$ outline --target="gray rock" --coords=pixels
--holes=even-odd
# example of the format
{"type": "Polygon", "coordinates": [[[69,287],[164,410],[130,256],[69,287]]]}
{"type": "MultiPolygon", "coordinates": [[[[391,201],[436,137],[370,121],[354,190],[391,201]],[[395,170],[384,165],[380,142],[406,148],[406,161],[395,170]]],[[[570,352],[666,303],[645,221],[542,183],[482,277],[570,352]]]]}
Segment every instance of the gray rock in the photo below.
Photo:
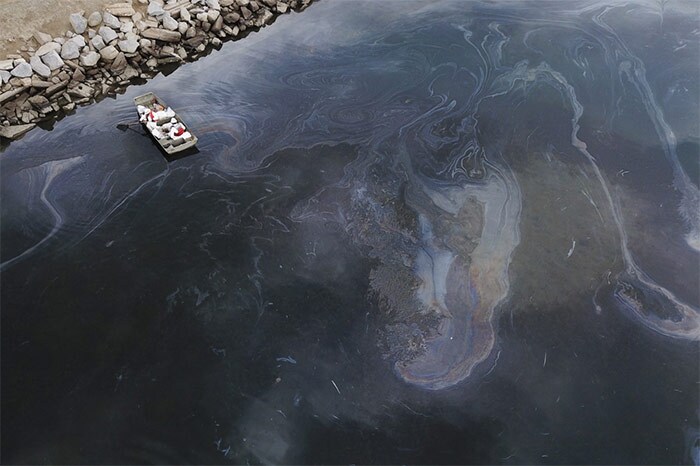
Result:
{"type": "Polygon", "coordinates": [[[6,126],[0,127],[0,137],[6,138],[12,140],[14,140],[20,137],[35,127],[37,125],[33,124],[16,125],[12,126],[6,126]]]}
{"type": "Polygon", "coordinates": [[[23,78],[30,77],[33,73],[32,67],[26,62],[18,65],[10,72],[12,76],[23,78]]]}
{"type": "Polygon", "coordinates": [[[124,33],[128,33],[132,32],[134,27],[134,23],[131,21],[127,21],[121,24],[120,31],[124,33]]]}
{"type": "Polygon", "coordinates": [[[102,17],[103,24],[109,27],[114,29],[118,29],[121,27],[121,23],[119,19],[115,16],[108,12],[105,12],[102,17]]]}
{"type": "Polygon", "coordinates": [[[76,42],[69,40],[62,46],[60,54],[62,59],[74,59],[79,57],[80,53],[80,48],[76,42]]]}
{"type": "Polygon", "coordinates": [[[30,65],[33,71],[42,77],[47,78],[51,76],[51,71],[49,67],[44,64],[38,56],[35,55],[30,58],[30,65]]]}
{"type": "Polygon", "coordinates": [[[61,58],[55,50],[52,50],[42,56],[41,55],[41,59],[52,71],[62,67],[65,64],[61,58]]]}
{"type": "Polygon", "coordinates": [[[240,11],[244,19],[248,19],[251,17],[252,13],[247,7],[241,7],[240,11]]]}
{"type": "Polygon", "coordinates": [[[190,21],[191,17],[190,13],[188,9],[184,7],[183,6],[180,10],[179,14],[180,20],[185,21],[190,21]]]}
{"type": "Polygon", "coordinates": [[[52,41],[52,39],[51,35],[38,31],[33,34],[33,36],[40,46],[52,41]]]}
{"type": "Polygon", "coordinates": [[[150,39],[146,39],[144,38],[145,39],[140,39],[139,43],[141,47],[150,47],[152,46],[152,42],[150,39]]]}
{"type": "Polygon", "coordinates": [[[233,5],[234,1],[235,0],[219,0],[219,3],[221,7],[227,7],[233,5]]]}
{"type": "Polygon", "coordinates": [[[83,83],[81,83],[74,87],[68,90],[68,94],[73,97],[80,98],[89,98],[93,95],[94,91],[93,87],[83,83]]]}
{"type": "Polygon", "coordinates": [[[124,53],[120,52],[119,52],[114,60],[110,66],[110,69],[115,72],[119,73],[125,69],[127,65],[126,57],[125,57],[124,53]]]}
{"type": "Polygon", "coordinates": [[[282,2],[278,2],[276,5],[276,7],[277,11],[283,14],[287,12],[288,8],[288,6],[286,3],[282,2]]]}
{"type": "Polygon", "coordinates": [[[178,23],[178,32],[182,33],[180,34],[185,34],[189,27],[188,23],[183,21],[182,21],[178,23]]]}
{"type": "Polygon", "coordinates": [[[94,27],[99,25],[102,21],[102,15],[100,12],[96,11],[89,15],[87,19],[88,23],[89,26],[94,27]]]}
{"type": "Polygon", "coordinates": [[[162,4],[156,1],[150,1],[147,11],[148,16],[159,17],[165,14],[165,10],[163,8],[162,4]]]}
{"type": "Polygon", "coordinates": [[[48,107],[50,107],[50,103],[48,99],[45,97],[41,95],[36,95],[29,98],[28,99],[29,103],[35,108],[41,111],[42,111],[48,107]]]}
{"type": "Polygon", "coordinates": [[[178,29],[178,22],[174,19],[173,19],[169,13],[165,13],[161,18],[162,22],[164,28],[168,30],[173,31],[178,29]]]}
{"type": "Polygon", "coordinates": [[[142,35],[144,38],[160,40],[166,42],[179,42],[181,38],[181,33],[174,31],[170,31],[153,28],[150,28],[143,31],[142,35]]]}
{"type": "Polygon", "coordinates": [[[76,35],[71,38],[68,42],[72,42],[76,44],[79,47],[84,47],[86,44],[84,37],[80,35],[76,35]]]}
{"type": "Polygon", "coordinates": [[[4,70],[0,70],[0,84],[4,84],[8,82],[11,78],[11,73],[8,71],[4,70]]]}
{"type": "Polygon", "coordinates": [[[69,20],[74,30],[78,34],[82,34],[86,30],[88,23],[87,19],[83,17],[82,13],[75,13],[70,15],[69,20]]]}
{"type": "MultiPolygon", "coordinates": [[[[81,82],[85,80],[85,76],[83,72],[82,72],[80,68],[76,68],[72,76],[72,80],[77,82],[81,82]]],[[[99,59],[99,54],[98,57],[99,59]]]]}
{"type": "Polygon", "coordinates": [[[108,27],[102,26],[98,31],[98,33],[103,39],[106,44],[108,44],[114,40],[118,38],[118,36],[116,32],[112,29],[108,27]]]}
{"type": "Polygon", "coordinates": [[[55,42],[49,42],[39,47],[39,48],[35,53],[36,56],[40,56],[40,57],[52,51],[58,51],[61,49],[61,45],[55,42]]]}
{"type": "Polygon", "coordinates": [[[15,67],[13,60],[9,59],[7,60],[0,60],[0,70],[4,70],[8,71],[15,67]]]}
{"type": "Polygon", "coordinates": [[[97,52],[91,51],[87,53],[80,56],[80,62],[82,66],[87,67],[92,67],[96,65],[99,60],[100,56],[97,52]]]}
{"type": "Polygon", "coordinates": [[[127,40],[123,40],[118,42],[118,46],[121,51],[125,53],[134,53],[139,48],[139,44],[138,41],[131,39],[127,40]]]}
{"type": "Polygon", "coordinates": [[[213,23],[220,17],[220,11],[211,9],[207,14],[208,18],[208,22],[213,23]]]}
{"type": "Polygon", "coordinates": [[[119,53],[117,49],[113,46],[110,45],[103,48],[99,52],[103,59],[108,60],[106,61],[111,61],[115,59],[119,53]]]}
{"type": "Polygon", "coordinates": [[[91,41],[91,43],[96,50],[99,51],[106,46],[106,45],[101,35],[96,35],[91,41]]]}
{"type": "Polygon", "coordinates": [[[219,32],[222,29],[223,25],[223,17],[219,15],[212,25],[211,30],[211,31],[215,32],[219,32]]]}
{"type": "Polygon", "coordinates": [[[206,4],[210,9],[219,10],[220,10],[221,6],[220,8],[219,0],[206,0],[206,4]]]}

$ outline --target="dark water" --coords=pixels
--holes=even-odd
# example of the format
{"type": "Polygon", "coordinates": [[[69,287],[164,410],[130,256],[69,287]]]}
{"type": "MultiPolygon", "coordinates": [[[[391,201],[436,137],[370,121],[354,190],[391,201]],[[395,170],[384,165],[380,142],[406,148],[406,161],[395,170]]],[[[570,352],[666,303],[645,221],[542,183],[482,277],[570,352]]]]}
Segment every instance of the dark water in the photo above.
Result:
{"type": "Polygon", "coordinates": [[[65,118],[51,131],[36,130],[0,155],[2,204],[2,460],[11,463],[600,463],[681,464],[699,462],[699,310],[698,124],[700,27],[696,2],[364,2],[324,0],[200,61],[65,118]],[[140,131],[118,132],[115,124],[134,119],[133,96],[152,90],[178,109],[200,139],[200,153],[168,163],[140,131]]]}

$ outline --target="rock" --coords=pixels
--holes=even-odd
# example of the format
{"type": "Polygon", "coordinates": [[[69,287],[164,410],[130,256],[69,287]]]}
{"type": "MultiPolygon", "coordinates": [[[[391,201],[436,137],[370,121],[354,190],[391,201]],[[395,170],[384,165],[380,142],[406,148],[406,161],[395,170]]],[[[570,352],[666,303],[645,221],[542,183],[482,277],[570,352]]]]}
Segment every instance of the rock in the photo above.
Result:
{"type": "Polygon", "coordinates": [[[252,13],[247,7],[241,7],[240,11],[244,19],[248,19],[251,17],[252,13]]]}
{"type": "Polygon", "coordinates": [[[52,84],[53,83],[36,78],[33,77],[31,80],[31,86],[35,88],[42,89],[49,88],[52,84]]]}
{"type": "Polygon", "coordinates": [[[181,40],[181,35],[179,32],[162,30],[154,28],[150,28],[143,31],[142,36],[149,39],[153,39],[162,41],[167,42],[177,42],[181,40]]]}
{"type": "Polygon", "coordinates": [[[189,27],[188,23],[183,21],[178,23],[178,32],[182,33],[180,34],[185,34],[189,27]]]}
{"type": "Polygon", "coordinates": [[[0,105],[9,100],[20,94],[25,90],[24,87],[18,87],[20,88],[12,89],[1,94],[0,95],[0,105]]]}
{"type": "Polygon", "coordinates": [[[62,59],[74,59],[79,57],[80,53],[80,48],[76,42],[70,40],[63,44],[61,50],[60,55],[62,59]]]}
{"type": "Polygon", "coordinates": [[[222,29],[223,25],[223,17],[219,15],[213,24],[212,23],[211,31],[215,32],[219,32],[222,29]]]}
{"type": "Polygon", "coordinates": [[[174,31],[178,29],[178,22],[174,19],[173,19],[169,13],[165,13],[162,17],[162,23],[164,28],[171,31],[174,31]]]}
{"type": "Polygon", "coordinates": [[[127,66],[127,62],[124,53],[121,52],[120,51],[110,66],[111,71],[119,72],[123,71],[126,67],[127,66]]]}
{"type": "Polygon", "coordinates": [[[100,58],[100,54],[94,51],[90,51],[80,56],[80,62],[82,66],[87,67],[92,67],[96,65],[100,58]]]}
{"type": "Polygon", "coordinates": [[[9,126],[0,127],[0,137],[6,138],[12,140],[14,140],[20,137],[32,129],[37,125],[32,123],[28,124],[9,126]]]}
{"type": "Polygon", "coordinates": [[[38,56],[35,55],[30,58],[30,65],[33,71],[42,77],[47,78],[51,76],[51,71],[49,67],[44,64],[38,56]]]}
{"type": "Polygon", "coordinates": [[[288,8],[288,6],[287,4],[282,2],[278,2],[276,5],[276,7],[277,11],[283,14],[287,12],[288,8]]]}
{"type": "Polygon", "coordinates": [[[239,14],[235,12],[228,14],[224,16],[224,21],[229,24],[234,24],[238,22],[240,18],[239,14]]]}
{"type": "Polygon", "coordinates": [[[13,60],[9,59],[7,60],[0,60],[0,70],[3,70],[8,71],[14,68],[14,64],[13,60]]]}
{"type": "Polygon", "coordinates": [[[116,16],[123,17],[130,17],[136,13],[136,12],[130,3],[122,2],[124,3],[116,3],[106,6],[105,9],[108,12],[116,16]]]}
{"type": "Polygon", "coordinates": [[[0,70],[0,84],[4,84],[8,82],[9,81],[11,77],[11,73],[8,71],[4,70],[0,70]]]}
{"type": "Polygon", "coordinates": [[[120,28],[120,31],[124,33],[130,33],[132,32],[134,27],[134,23],[130,21],[123,22],[120,28]]]}
{"type": "Polygon", "coordinates": [[[32,106],[38,110],[43,111],[48,107],[50,107],[50,103],[48,99],[41,95],[35,95],[27,99],[32,106]]]}
{"type": "Polygon", "coordinates": [[[99,11],[95,11],[88,16],[87,21],[89,26],[94,27],[99,25],[102,21],[102,15],[99,11]]]}
{"type": "Polygon", "coordinates": [[[219,0],[206,0],[206,4],[210,9],[219,10],[220,10],[221,6],[220,8],[219,0]]]}
{"type": "Polygon", "coordinates": [[[14,68],[10,73],[13,76],[21,78],[31,77],[33,73],[32,67],[28,63],[24,62],[26,63],[21,63],[14,68]]]}
{"type": "Polygon", "coordinates": [[[208,14],[205,12],[200,12],[202,13],[197,13],[196,17],[198,21],[200,21],[203,23],[208,22],[208,14]]]}
{"type": "Polygon", "coordinates": [[[103,59],[107,61],[111,61],[115,59],[119,53],[117,49],[113,46],[110,45],[103,48],[99,52],[103,59]]]}
{"type": "Polygon", "coordinates": [[[33,34],[33,36],[40,46],[52,41],[52,39],[51,35],[41,32],[38,31],[33,34]]]}
{"type": "Polygon", "coordinates": [[[263,14],[262,15],[259,19],[260,24],[266,24],[270,22],[274,16],[274,14],[269,10],[265,9],[263,14]]]}
{"type": "Polygon", "coordinates": [[[219,0],[219,3],[221,7],[226,7],[230,6],[234,4],[234,0],[219,0]]]}
{"type": "Polygon", "coordinates": [[[106,45],[101,35],[96,35],[90,42],[97,51],[99,51],[106,46],[106,45]]]}
{"type": "Polygon", "coordinates": [[[163,8],[162,4],[156,1],[150,1],[147,11],[148,16],[159,17],[165,14],[165,10],[163,8]]]}
{"type": "Polygon", "coordinates": [[[140,39],[140,42],[139,40],[140,47],[151,47],[152,45],[152,41],[149,39],[147,39],[143,38],[145,39],[140,39]]]}
{"type": "Polygon", "coordinates": [[[72,80],[77,82],[81,82],[85,80],[85,74],[79,69],[81,68],[76,68],[72,76],[72,80]]]}
{"type": "Polygon", "coordinates": [[[57,83],[46,89],[45,94],[45,95],[50,96],[66,88],[68,84],[68,80],[64,80],[66,81],[61,81],[57,83]]]}
{"type": "Polygon", "coordinates": [[[94,90],[91,86],[81,83],[76,86],[68,90],[68,94],[73,97],[80,98],[89,98],[94,94],[94,90]]]}
{"type": "Polygon", "coordinates": [[[69,20],[72,26],[74,31],[78,34],[82,34],[86,30],[88,23],[87,19],[80,13],[74,13],[69,16],[69,20]]]}
{"type": "Polygon", "coordinates": [[[180,10],[179,14],[180,20],[185,21],[189,21],[191,20],[191,16],[189,11],[187,8],[183,7],[180,10]]]}
{"type": "Polygon", "coordinates": [[[127,53],[134,53],[139,47],[139,42],[133,39],[128,39],[130,40],[123,40],[118,42],[118,46],[121,51],[127,53]]]}
{"type": "Polygon", "coordinates": [[[98,34],[102,37],[106,45],[107,44],[118,38],[118,36],[116,32],[112,29],[108,27],[103,26],[98,30],[98,34]]]}
{"type": "Polygon", "coordinates": [[[132,16],[131,19],[132,22],[135,23],[142,20],[143,18],[143,17],[142,13],[138,12],[132,16]]]}
{"type": "Polygon", "coordinates": [[[220,17],[220,11],[216,10],[210,10],[207,14],[208,18],[208,22],[213,23],[220,17]]]}
{"type": "Polygon", "coordinates": [[[86,44],[84,37],[80,35],[77,35],[73,37],[67,42],[73,42],[80,47],[84,47],[86,44]]]}
{"type": "Polygon", "coordinates": [[[61,49],[61,45],[55,42],[48,42],[40,47],[35,53],[35,55],[41,57],[52,51],[58,51],[61,49]]]}
{"type": "Polygon", "coordinates": [[[150,68],[154,68],[156,67],[158,63],[157,59],[152,57],[153,58],[148,59],[146,63],[146,65],[150,68]]]}
{"type": "Polygon", "coordinates": [[[121,75],[121,79],[127,81],[139,76],[139,72],[131,66],[127,66],[125,70],[123,71],[121,75]]]}
{"type": "Polygon", "coordinates": [[[112,14],[108,12],[105,12],[102,16],[102,18],[103,24],[113,29],[120,29],[121,25],[120,21],[117,17],[112,14]]]}
{"type": "Polygon", "coordinates": [[[41,55],[41,59],[52,71],[62,67],[65,64],[59,55],[56,50],[52,50],[42,56],[41,55]]]}

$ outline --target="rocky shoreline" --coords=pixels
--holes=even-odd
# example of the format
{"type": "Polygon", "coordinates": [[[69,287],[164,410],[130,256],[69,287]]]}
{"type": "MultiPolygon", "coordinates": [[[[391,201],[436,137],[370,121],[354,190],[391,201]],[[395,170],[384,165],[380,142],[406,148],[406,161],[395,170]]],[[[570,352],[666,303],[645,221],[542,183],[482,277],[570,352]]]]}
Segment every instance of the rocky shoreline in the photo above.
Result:
{"type": "Polygon", "coordinates": [[[219,48],[223,41],[235,39],[271,23],[277,15],[305,9],[313,0],[167,0],[136,0],[109,4],[101,11],[73,13],[69,16],[72,30],[57,38],[38,31],[32,36],[37,48],[30,44],[24,47],[21,53],[9,55],[6,60],[0,60],[0,138],[17,139],[43,121],[51,121],[81,105],[85,105],[123,90],[134,80],[151,78],[159,73],[160,68],[198,59],[211,48],[219,48]]]}

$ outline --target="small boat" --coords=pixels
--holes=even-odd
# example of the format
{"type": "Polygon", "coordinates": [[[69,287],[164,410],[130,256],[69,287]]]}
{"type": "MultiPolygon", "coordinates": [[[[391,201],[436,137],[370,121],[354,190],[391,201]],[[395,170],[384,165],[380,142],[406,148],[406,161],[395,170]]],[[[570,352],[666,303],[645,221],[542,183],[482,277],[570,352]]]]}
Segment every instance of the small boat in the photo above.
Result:
{"type": "Polygon", "coordinates": [[[148,93],[134,98],[134,102],[137,108],[137,112],[140,120],[143,124],[145,129],[168,155],[173,155],[194,147],[198,141],[197,137],[191,134],[186,127],[177,113],[171,110],[156,94],[148,93]],[[156,115],[155,120],[142,114],[139,110],[139,107],[145,107],[150,116],[156,115]],[[176,134],[171,131],[169,135],[168,129],[174,124],[181,130],[180,134],[176,134]]]}

